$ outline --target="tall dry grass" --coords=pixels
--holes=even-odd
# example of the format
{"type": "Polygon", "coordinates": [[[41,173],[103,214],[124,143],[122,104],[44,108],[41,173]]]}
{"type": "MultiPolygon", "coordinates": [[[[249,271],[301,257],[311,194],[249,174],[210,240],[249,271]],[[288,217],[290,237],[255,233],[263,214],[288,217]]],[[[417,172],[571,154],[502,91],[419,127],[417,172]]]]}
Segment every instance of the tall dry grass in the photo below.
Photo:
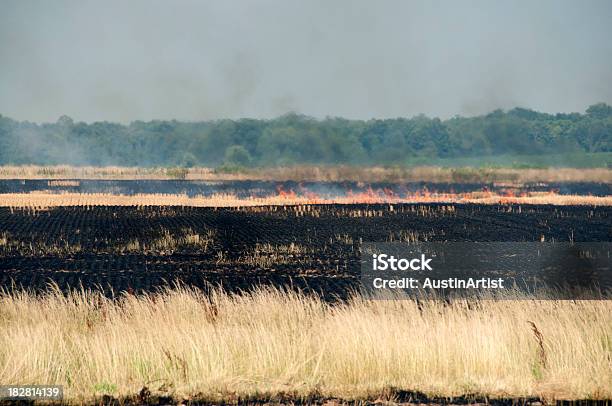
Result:
{"type": "Polygon", "coordinates": [[[153,393],[171,395],[178,398],[233,399],[237,396],[257,396],[279,394],[335,396],[348,399],[375,397],[388,387],[419,390],[432,395],[485,394],[491,396],[544,396],[550,398],[612,398],[612,301],[457,301],[449,306],[437,301],[423,302],[420,309],[413,300],[368,300],[357,297],[347,304],[327,304],[314,297],[268,289],[238,296],[216,293],[210,297],[181,287],[153,295],[139,297],[125,296],[114,302],[95,293],[75,293],[65,296],[57,292],[38,297],[25,293],[0,295],[0,382],[14,384],[63,384],[66,397],[77,403],[106,393],[113,396],[132,395],[147,386],[153,393]]]}

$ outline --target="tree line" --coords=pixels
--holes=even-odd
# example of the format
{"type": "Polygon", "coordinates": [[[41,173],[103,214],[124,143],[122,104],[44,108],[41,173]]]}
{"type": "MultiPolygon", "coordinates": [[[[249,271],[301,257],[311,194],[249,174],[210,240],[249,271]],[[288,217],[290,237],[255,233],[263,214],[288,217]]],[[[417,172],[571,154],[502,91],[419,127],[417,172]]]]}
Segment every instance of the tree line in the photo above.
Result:
{"type": "Polygon", "coordinates": [[[496,110],[484,115],[472,117],[458,116],[444,120],[421,115],[411,118],[352,120],[334,117],[319,119],[293,113],[269,120],[247,119],[194,122],[170,121],[134,121],[127,125],[109,122],[83,123],[62,115],[57,122],[40,124],[16,120],[0,115],[0,164],[26,164],[49,165],[61,164],[105,166],[109,165],[130,166],[272,166],[300,164],[396,165],[406,165],[434,158],[472,157],[517,154],[525,155],[612,152],[612,107],[604,103],[589,106],[584,113],[567,113],[549,114],[518,107],[507,111],[496,110]]]}

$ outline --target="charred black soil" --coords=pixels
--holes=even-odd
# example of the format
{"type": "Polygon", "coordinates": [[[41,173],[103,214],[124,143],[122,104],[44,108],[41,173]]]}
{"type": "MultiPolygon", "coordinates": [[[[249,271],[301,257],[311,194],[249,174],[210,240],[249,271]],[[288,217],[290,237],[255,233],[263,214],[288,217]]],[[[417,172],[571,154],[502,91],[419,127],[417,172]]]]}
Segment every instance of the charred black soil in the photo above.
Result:
{"type": "Polygon", "coordinates": [[[62,289],[83,287],[117,293],[123,291],[138,292],[149,291],[176,283],[203,288],[220,285],[231,291],[248,289],[261,284],[281,285],[322,293],[326,296],[343,296],[357,287],[359,276],[359,246],[363,242],[408,241],[610,241],[612,234],[612,208],[586,206],[437,204],[271,206],[242,208],[145,207],[63,207],[41,210],[0,208],[0,286],[9,290],[19,286],[38,291],[45,289],[52,280],[62,289]]]}
{"type": "Polygon", "coordinates": [[[61,193],[65,192],[78,193],[106,193],[128,195],[161,193],[166,194],[184,194],[190,196],[210,196],[214,194],[232,194],[239,198],[272,196],[277,194],[279,190],[295,192],[297,196],[314,194],[321,198],[335,198],[345,196],[349,193],[363,193],[371,190],[377,193],[391,193],[396,196],[403,196],[426,191],[432,193],[466,193],[488,191],[500,194],[513,194],[545,192],[553,192],[563,195],[582,195],[605,196],[612,195],[612,185],[604,182],[546,182],[518,184],[505,183],[435,182],[406,182],[402,183],[388,182],[365,183],[349,181],[341,182],[304,182],[286,181],[282,182],[250,180],[230,181],[164,180],[105,180],[69,179],[60,181],[51,179],[0,179],[0,193],[18,193],[43,192],[61,193]]]}

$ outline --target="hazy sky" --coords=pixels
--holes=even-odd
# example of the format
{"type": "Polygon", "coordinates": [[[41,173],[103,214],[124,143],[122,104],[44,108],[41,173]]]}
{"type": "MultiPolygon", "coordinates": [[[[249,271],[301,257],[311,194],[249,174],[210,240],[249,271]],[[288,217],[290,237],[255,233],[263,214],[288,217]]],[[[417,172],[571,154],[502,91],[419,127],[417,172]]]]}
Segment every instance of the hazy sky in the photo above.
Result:
{"type": "Polygon", "coordinates": [[[0,114],[17,119],[35,121],[54,121],[64,113],[79,121],[105,120],[127,122],[138,119],[175,119],[197,120],[244,117],[268,118],[294,111],[317,117],[334,116],[357,118],[411,116],[421,113],[434,116],[472,115],[517,105],[549,112],[583,111],[590,104],[600,101],[612,103],[612,1],[404,1],[309,1],[270,0],[262,1],[60,1],[0,0],[0,114]]]}

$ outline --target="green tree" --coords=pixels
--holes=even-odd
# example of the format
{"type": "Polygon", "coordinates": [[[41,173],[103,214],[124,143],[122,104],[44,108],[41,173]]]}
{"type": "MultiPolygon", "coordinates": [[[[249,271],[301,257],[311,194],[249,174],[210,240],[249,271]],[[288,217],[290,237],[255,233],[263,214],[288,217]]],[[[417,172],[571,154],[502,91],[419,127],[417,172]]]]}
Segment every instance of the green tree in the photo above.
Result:
{"type": "Polygon", "coordinates": [[[251,165],[252,158],[250,154],[246,148],[240,145],[232,145],[226,149],[225,154],[224,160],[224,164],[230,165],[247,166],[251,165]]]}
{"type": "Polygon", "coordinates": [[[598,103],[588,107],[586,111],[587,115],[592,118],[599,119],[604,119],[612,116],[612,106],[605,103],[598,103]]]}

